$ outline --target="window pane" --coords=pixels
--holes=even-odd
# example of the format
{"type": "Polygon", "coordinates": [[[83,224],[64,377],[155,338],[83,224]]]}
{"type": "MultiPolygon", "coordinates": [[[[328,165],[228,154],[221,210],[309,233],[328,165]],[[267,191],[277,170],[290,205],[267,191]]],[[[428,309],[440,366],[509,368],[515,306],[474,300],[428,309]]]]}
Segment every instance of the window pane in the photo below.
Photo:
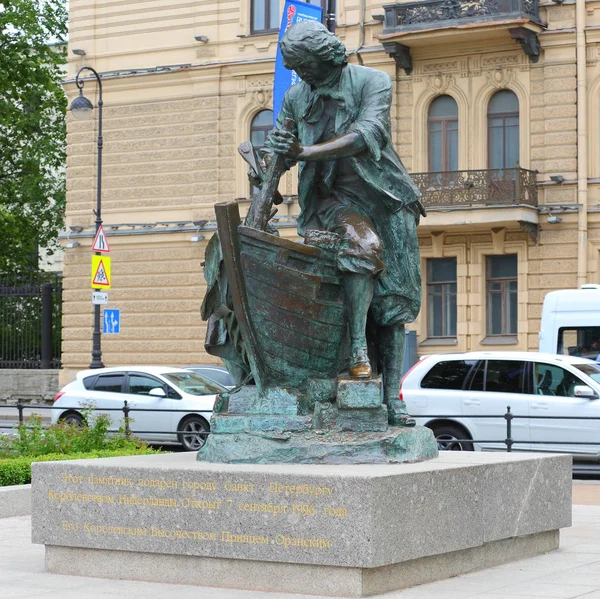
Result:
{"type": "Polygon", "coordinates": [[[514,112],[518,113],[519,109],[518,97],[511,90],[501,90],[493,95],[488,106],[488,114],[507,113],[514,112]]]}
{"type": "Polygon", "coordinates": [[[436,259],[427,259],[428,273],[428,282],[437,282],[456,281],[456,258],[436,258],[436,259]]]}
{"type": "Polygon", "coordinates": [[[502,327],[502,293],[488,293],[488,334],[493,335],[499,335],[503,334],[502,327]]]}
{"type": "Polygon", "coordinates": [[[502,167],[509,168],[513,168],[519,163],[519,130],[518,126],[511,126],[506,129],[505,141],[505,163],[502,167]]]}
{"type": "Polygon", "coordinates": [[[577,370],[579,370],[600,384],[600,364],[590,364],[584,363],[582,364],[576,364],[574,365],[577,370]]]}
{"type": "Polygon", "coordinates": [[[447,131],[446,150],[446,168],[443,170],[458,170],[458,128],[454,129],[450,129],[447,131]]]}
{"type": "Polygon", "coordinates": [[[488,134],[489,154],[489,168],[494,169],[505,168],[504,159],[504,133],[502,128],[492,127],[494,128],[489,128],[488,134]]]}
{"type": "Polygon", "coordinates": [[[266,0],[252,0],[252,24],[251,29],[254,31],[258,31],[266,29],[266,0]]]}
{"type": "Polygon", "coordinates": [[[517,275],[517,255],[507,255],[503,256],[487,256],[487,272],[488,279],[507,278],[515,278],[517,275]]]}
{"type": "Polygon", "coordinates": [[[458,116],[458,107],[456,101],[450,96],[444,95],[436,98],[431,104],[429,111],[429,117],[447,117],[458,116]]]}
{"type": "Polygon", "coordinates": [[[507,299],[506,303],[507,309],[507,313],[505,319],[508,328],[505,334],[517,334],[518,326],[518,294],[512,290],[507,293],[507,299]]]}
{"type": "Polygon", "coordinates": [[[429,139],[429,167],[430,171],[434,172],[443,171],[442,145],[442,131],[434,131],[430,130],[429,139]]]}
{"type": "Polygon", "coordinates": [[[437,363],[427,374],[421,382],[421,388],[446,389],[451,389],[458,390],[462,389],[467,376],[476,362],[475,360],[450,360],[437,363]]]}
{"type": "Polygon", "coordinates": [[[151,389],[159,388],[163,388],[164,384],[154,378],[142,375],[132,374],[129,377],[129,394],[148,395],[151,389]]]}
{"type": "Polygon", "coordinates": [[[447,297],[446,316],[447,329],[444,334],[447,336],[455,337],[456,335],[457,308],[456,293],[448,293],[447,297]]]}
{"type": "Polygon", "coordinates": [[[280,25],[281,17],[279,5],[279,0],[270,0],[270,20],[269,29],[278,29],[280,25]]]}
{"type": "Polygon", "coordinates": [[[563,328],[559,328],[557,353],[584,357],[595,360],[600,353],[600,327],[592,327],[563,328]]]}
{"type": "Polygon", "coordinates": [[[272,127],[273,123],[273,111],[269,110],[263,110],[256,114],[252,121],[251,128],[260,127],[272,127]]]}
{"type": "Polygon", "coordinates": [[[489,169],[514,168],[519,160],[519,106],[517,96],[510,90],[501,90],[492,97],[488,106],[488,149],[489,169]]]}
{"type": "Polygon", "coordinates": [[[94,391],[115,392],[122,392],[122,385],[124,381],[124,375],[120,374],[112,375],[99,376],[94,386],[94,391]]]}
{"type": "Polygon", "coordinates": [[[525,362],[506,360],[489,360],[487,363],[486,378],[486,391],[516,393],[524,393],[525,370],[526,366],[525,362]]]}
{"type": "Polygon", "coordinates": [[[478,366],[476,371],[472,378],[469,389],[473,391],[483,391],[484,387],[485,362],[486,361],[481,361],[478,366]]]}
{"type": "Polygon", "coordinates": [[[430,295],[429,300],[429,337],[439,337],[443,336],[443,316],[442,295],[430,295]]]}

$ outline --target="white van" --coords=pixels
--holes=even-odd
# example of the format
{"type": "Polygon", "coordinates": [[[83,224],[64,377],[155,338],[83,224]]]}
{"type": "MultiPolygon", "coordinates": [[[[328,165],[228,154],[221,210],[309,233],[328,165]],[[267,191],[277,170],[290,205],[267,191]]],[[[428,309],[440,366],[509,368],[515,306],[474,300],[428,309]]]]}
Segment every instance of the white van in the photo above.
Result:
{"type": "Polygon", "coordinates": [[[561,290],[550,292],[544,298],[540,331],[539,336],[539,352],[552,353],[584,357],[595,360],[600,356],[600,285],[592,284],[585,284],[580,289],[570,290],[561,290]]]}

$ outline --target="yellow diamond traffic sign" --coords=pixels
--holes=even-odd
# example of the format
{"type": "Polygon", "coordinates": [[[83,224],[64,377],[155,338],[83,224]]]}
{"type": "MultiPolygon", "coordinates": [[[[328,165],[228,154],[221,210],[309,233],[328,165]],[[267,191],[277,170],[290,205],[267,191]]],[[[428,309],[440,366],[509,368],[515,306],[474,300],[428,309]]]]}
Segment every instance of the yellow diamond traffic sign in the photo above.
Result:
{"type": "Polygon", "coordinates": [[[111,285],[111,258],[107,256],[92,255],[92,265],[91,276],[92,274],[91,285],[92,289],[110,289],[111,285]]]}

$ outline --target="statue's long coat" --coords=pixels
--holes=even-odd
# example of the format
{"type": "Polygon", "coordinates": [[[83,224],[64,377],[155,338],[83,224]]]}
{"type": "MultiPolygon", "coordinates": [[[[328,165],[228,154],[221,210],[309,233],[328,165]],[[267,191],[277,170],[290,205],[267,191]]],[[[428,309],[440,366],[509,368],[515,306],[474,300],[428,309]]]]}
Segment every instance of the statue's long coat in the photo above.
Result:
{"type": "MultiPolygon", "coordinates": [[[[420,260],[416,228],[422,207],[419,201],[420,192],[408,174],[394,148],[391,137],[390,112],[392,97],[392,84],[388,75],[381,71],[356,65],[346,65],[342,70],[338,83],[330,87],[313,89],[302,81],[290,88],[286,94],[277,121],[277,127],[282,128],[285,118],[292,118],[295,124],[294,132],[303,146],[321,142],[326,121],[323,117],[325,97],[337,101],[338,108],[335,118],[335,137],[354,131],[361,134],[368,150],[349,159],[354,170],[370,190],[361,210],[372,221],[383,244],[385,270],[376,280],[372,310],[372,316],[377,324],[382,326],[410,322],[416,318],[420,307],[421,293],[420,260]]],[[[316,188],[321,171],[317,162],[300,162],[298,195],[301,212],[298,221],[298,230],[301,235],[311,227],[318,209],[316,188]]]]}

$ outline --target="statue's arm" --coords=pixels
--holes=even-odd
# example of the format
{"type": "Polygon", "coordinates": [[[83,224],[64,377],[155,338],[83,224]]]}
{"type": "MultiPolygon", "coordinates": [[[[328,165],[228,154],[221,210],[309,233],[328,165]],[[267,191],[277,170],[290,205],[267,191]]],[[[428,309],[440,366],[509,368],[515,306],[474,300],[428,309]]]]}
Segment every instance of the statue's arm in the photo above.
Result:
{"type": "Polygon", "coordinates": [[[332,160],[359,155],[368,150],[375,160],[379,160],[381,156],[381,151],[390,138],[390,111],[392,96],[392,88],[391,79],[384,72],[373,72],[372,76],[364,82],[360,90],[347,90],[347,93],[360,93],[360,109],[359,114],[347,133],[323,143],[303,147],[294,135],[280,129],[274,130],[270,138],[271,149],[299,161],[311,161],[332,160]]]}
{"type": "Polygon", "coordinates": [[[358,133],[363,139],[366,147],[375,160],[379,160],[381,156],[381,151],[391,137],[390,113],[392,98],[392,83],[390,77],[384,72],[373,72],[364,84],[362,90],[359,115],[349,129],[349,133],[358,133]]]}

